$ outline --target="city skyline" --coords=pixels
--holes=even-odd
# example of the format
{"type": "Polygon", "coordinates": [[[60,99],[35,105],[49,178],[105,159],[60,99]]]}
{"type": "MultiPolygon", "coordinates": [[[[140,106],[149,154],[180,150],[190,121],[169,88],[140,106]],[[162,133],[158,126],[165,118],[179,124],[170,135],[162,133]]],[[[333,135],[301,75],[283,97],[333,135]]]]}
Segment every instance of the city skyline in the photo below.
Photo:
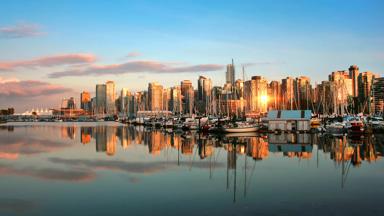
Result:
{"type": "Polygon", "coordinates": [[[347,70],[350,65],[359,65],[361,72],[370,71],[382,75],[384,66],[382,27],[384,18],[382,13],[383,3],[379,1],[338,1],[304,2],[274,1],[273,3],[248,1],[235,5],[223,1],[197,2],[182,2],[170,1],[165,3],[133,1],[126,2],[116,1],[106,4],[88,4],[84,2],[67,2],[54,3],[47,1],[24,2],[14,1],[3,1],[2,6],[2,19],[0,23],[0,100],[1,108],[14,107],[18,113],[33,108],[57,108],[61,102],[58,98],[78,96],[84,89],[94,95],[94,86],[109,80],[115,81],[116,92],[125,87],[132,91],[145,90],[149,82],[156,82],[167,87],[178,85],[181,80],[191,80],[196,90],[198,76],[202,75],[212,80],[212,86],[222,86],[226,81],[226,67],[233,57],[235,63],[236,79],[242,78],[242,66],[245,66],[246,80],[251,80],[251,76],[263,76],[269,81],[282,79],[289,76],[295,77],[304,76],[310,77],[312,85],[327,79],[327,75],[334,71],[347,70]],[[69,11],[72,16],[65,16],[69,11]]]}

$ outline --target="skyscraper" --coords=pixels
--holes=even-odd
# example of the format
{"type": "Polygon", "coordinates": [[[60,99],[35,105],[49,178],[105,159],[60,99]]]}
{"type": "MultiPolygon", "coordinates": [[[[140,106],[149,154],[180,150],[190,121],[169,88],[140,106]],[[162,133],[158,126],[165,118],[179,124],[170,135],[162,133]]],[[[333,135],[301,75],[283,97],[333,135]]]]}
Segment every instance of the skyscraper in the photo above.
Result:
{"type": "Polygon", "coordinates": [[[352,96],[354,97],[358,97],[358,81],[359,71],[359,67],[356,65],[351,65],[349,68],[349,78],[352,79],[352,96]]]}
{"type": "Polygon", "coordinates": [[[96,113],[99,114],[105,114],[106,112],[106,85],[104,84],[97,84],[96,87],[96,113]]]}
{"type": "Polygon", "coordinates": [[[287,109],[291,110],[294,109],[294,80],[292,77],[288,77],[284,79],[282,79],[282,96],[283,94],[282,101],[283,109],[287,109]]]}
{"type": "Polygon", "coordinates": [[[244,97],[246,102],[245,111],[249,113],[263,113],[267,111],[268,101],[267,102],[268,88],[268,84],[266,80],[260,76],[253,76],[251,80],[245,82],[244,87],[244,97]]]}
{"type": "Polygon", "coordinates": [[[228,64],[227,66],[226,75],[226,83],[230,83],[228,84],[234,85],[235,81],[235,70],[233,60],[232,58],[232,64],[228,64]]]}
{"type": "Polygon", "coordinates": [[[171,111],[176,114],[182,112],[182,101],[181,90],[180,86],[176,86],[171,88],[171,97],[170,102],[169,111],[171,111]]]}
{"type": "Polygon", "coordinates": [[[130,93],[128,89],[126,88],[122,88],[120,95],[120,111],[125,114],[127,114],[129,110],[129,102],[131,94],[130,93]]]}
{"type": "Polygon", "coordinates": [[[203,76],[200,76],[198,80],[198,92],[197,103],[198,101],[197,107],[200,113],[209,113],[210,111],[211,92],[212,88],[212,84],[211,79],[207,78],[203,76]]]}
{"type": "Polygon", "coordinates": [[[372,90],[373,94],[373,104],[374,104],[373,108],[373,112],[377,114],[383,114],[384,112],[384,77],[379,77],[381,78],[375,78],[374,77],[372,90]]]}
{"type": "Polygon", "coordinates": [[[302,110],[307,109],[311,109],[311,105],[312,101],[311,98],[312,94],[311,93],[312,89],[309,78],[305,76],[301,76],[296,78],[294,87],[295,91],[295,99],[297,103],[297,109],[301,109],[302,110]]]}
{"type": "Polygon", "coordinates": [[[91,100],[90,93],[85,91],[83,91],[80,96],[81,105],[81,109],[83,109],[86,113],[90,113],[92,108],[91,105],[91,100]]]}
{"type": "Polygon", "coordinates": [[[368,71],[360,74],[359,73],[358,80],[358,95],[360,107],[360,112],[369,113],[372,111],[371,108],[372,106],[371,95],[373,79],[378,76],[375,74],[369,71],[368,71]]]}
{"type": "Polygon", "coordinates": [[[163,110],[163,86],[156,82],[151,82],[153,83],[149,83],[148,88],[148,100],[149,110],[154,111],[159,111],[163,110]]]}
{"type": "Polygon", "coordinates": [[[164,88],[163,91],[163,98],[162,96],[163,102],[163,110],[168,111],[170,111],[171,95],[171,88],[164,88]]]}
{"type": "Polygon", "coordinates": [[[112,81],[107,81],[106,84],[106,112],[109,116],[110,115],[116,114],[116,100],[115,83],[112,81]]]}
{"type": "Polygon", "coordinates": [[[193,113],[194,103],[194,90],[192,84],[193,83],[189,80],[185,80],[181,81],[181,89],[182,101],[182,105],[183,113],[186,114],[191,114],[193,113]]]}
{"type": "Polygon", "coordinates": [[[269,104],[268,106],[273,109],[281,109],[281,83],[280,85],[279,81],[271,81],[268,87],[268,97],[269,99],[268,104],[269,104]]]}

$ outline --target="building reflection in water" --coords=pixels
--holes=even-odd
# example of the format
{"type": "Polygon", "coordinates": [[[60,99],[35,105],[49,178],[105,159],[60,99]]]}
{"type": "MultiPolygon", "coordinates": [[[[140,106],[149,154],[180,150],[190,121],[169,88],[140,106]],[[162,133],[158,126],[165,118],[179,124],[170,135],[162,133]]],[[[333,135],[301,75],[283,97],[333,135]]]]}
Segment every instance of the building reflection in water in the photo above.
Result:
{"type": "Polygon", "coordinates": [[[75,139],[76,137],[77,126],[62,126],[61,129],[61,137],[64,138],[75,139]]]}
{"type": "MultiPolygon", "coordinates": [[[[80,143],[89,145],[95,143],[96,152],[100,152],[113,157],[119,149],[126,151],[135,150],[129,146],[140,145],[147,150],[150,155],[161,157],[163,152],[173,151],[174,156],[177,152],[177,165],[186,165],[181,163],[182,155],[188,156],[188,163],[191,169],[198,153],[199,159],[207,162],[204,166],[209,165],[209,176],[211,180],[217,159],[226,163],[227,190],[234,192],[232,200],[236,201],[237,171],[241,173],[241,181],[244,186],[244,197],[248,188],[247,183],[254,173],[256,162],[263,162],[269,160],[273,157],[284,157],[288,160],[299,159],[316,160],[319,166],[319,151],[335,163],[335,167],[341,171],[341,188],[345,185],[351,167],[359,169],[382,158],[384,151],[383,144],[384,134],[375,134],[371,136],[355,137],[334,137],[318,134],[283,133],[279,134],[231,134],[220,136],[201,134],[194,132],[173,132],[158,130],[149,130],[143,127],[115,126],[102,125],[81,127],[76,125],[72,126],[62,126],[55,130],[65,139],[79,139],[80,143]],[[117,148],[119,143],[122,148],[117,148]],[[75,134],[80,132],[79,137],[75,134]]],[[[9,126],[1,126],[0,133],[16,132],[17,128],[9,126]]],[[[44,129],[44,135],[51,135],[47,127],[34,125],[30,127],[44,129]]]]}
{"type": "MultiPolygon", "coordinates": [[[[195,132],[173,133],[157,130],[147,130],[142,127],[126,127],[98,126],[94,127],[80,127],[80,143],[85,144],[90,143],[93,138],[96,143],[96,152],[104,152],[110,156],[115,155],[117,143],[120,142],[122,149],[126,149],[133,144],[138,145],[144,145],[148,147],[148,153],[154,155],[159,155],[164,149],[171,148],[175,149],[182,155],[192,155],[196,147],[200,158],[203,160],[214,155],[215,149],[223,147],[224,151],[233,152],[240,155],[245,155],[256,160],[262,160],[268,158],[269,154],[278,153],[282,153],[283,157],[306,159],[311,159],[313,156],[313,146],[317,145],[317,149],[325,153],[329,153],[331,160],[338,164],[344,161],[350,161],[353,166],[358,166],[364,161],[371,163],[381,158],[384,152],[382,140],[383,137],[366,136],[362,138],[352,139],[345,137],[338,137],[320,136],[317,134],[305,134],[288,133],[246,136],[229,136],[219,137],[208,135],[203,135],[195,132]],[[227,145],[234,142],[239,143],[236,145],[227,145]]],[[[63,138],[75,139],[77,128],[75,127],[61,127],[61,134],[63,138]]],[[[229,153],[228,158],[229,168],[232,169],[235,165],[234,156],[229,153]]]]}

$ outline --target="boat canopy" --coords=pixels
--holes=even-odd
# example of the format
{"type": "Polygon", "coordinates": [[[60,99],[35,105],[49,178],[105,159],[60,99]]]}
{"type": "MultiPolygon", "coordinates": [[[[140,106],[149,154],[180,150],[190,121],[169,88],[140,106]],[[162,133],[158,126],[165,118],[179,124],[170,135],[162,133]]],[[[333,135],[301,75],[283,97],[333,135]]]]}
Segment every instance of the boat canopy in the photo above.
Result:
{"type": "Polygon", "coordinates": [[[310,120],[311,118],[311,110],[272,110],[268,112],[268,114],[266,120],[310,120]]]}

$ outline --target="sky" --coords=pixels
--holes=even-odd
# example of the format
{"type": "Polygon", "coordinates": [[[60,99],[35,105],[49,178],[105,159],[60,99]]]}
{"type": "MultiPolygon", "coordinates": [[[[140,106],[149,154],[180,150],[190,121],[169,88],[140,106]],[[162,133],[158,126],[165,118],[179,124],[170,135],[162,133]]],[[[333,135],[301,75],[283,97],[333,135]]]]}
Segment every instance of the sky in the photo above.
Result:
{"type": "Polygon", "coordinates": [[[63,97],[74,97],[78,100],[80,92],[84,90],[94,94],[96,84],[111,80],[115,81],[117,91],[124,87],[133,91],[146,90],[149,82],[157,81],[165,87],[175,86],[185,79],[191,80],[196,88],[198,75],[204,75],[212,79],[214,85],[222,85],[225,81],[225,65],[230,63],[233,57],[236,68],[236,78],[243,78],[240,67],[245,66],[244,79],[257,75],[263,76],[268,80],[280,80],[288,76],[309,76],[313,84],[327,79],[328,74],[336,70],[346,70],[350,65],[357,64],[361,71],[371,71],[383,75],[384,67],[384,0],[320,0],[316,1],[290,0],[241,0],[237,1],[215,0],[126,1],[46,0],[23,1],[15,0],[0,0],[0,108],[15,107],[18,113],[34,108],[58,108],[63,97]]]}

